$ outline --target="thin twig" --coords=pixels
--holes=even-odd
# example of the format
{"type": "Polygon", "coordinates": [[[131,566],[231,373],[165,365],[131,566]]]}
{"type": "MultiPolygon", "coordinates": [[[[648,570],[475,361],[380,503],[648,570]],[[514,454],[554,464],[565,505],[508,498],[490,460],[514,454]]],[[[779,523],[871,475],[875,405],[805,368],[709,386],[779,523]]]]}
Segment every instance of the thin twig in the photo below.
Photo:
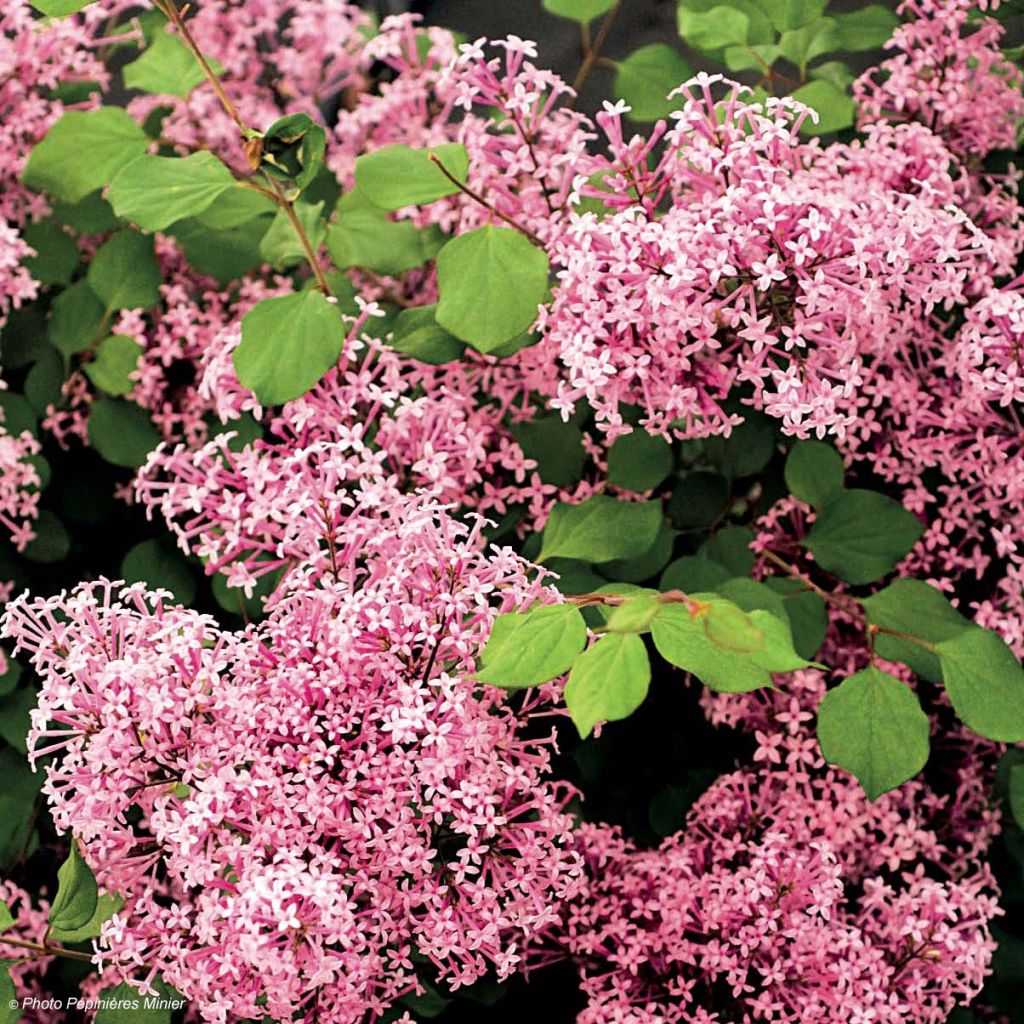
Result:
{"type": "Polygon", "coordinates": [[[430,153],[429,158],[438,168],[450,182],[475,201],[525,236],[535,245],[543,250],[544,244],[540,237],[528,228],[518,222],[513,218],[499,210],[488,200],[465,183],[461,181],[450,172],[436,154],[430,153]]]}
{"type": "Polygon", "coordinates": [[[41,956],[49,956],[53,955],[85,962],[92,963],[94,959],[92,955],[79,952],[62,947],[16,939],[0,935],[0,945],[7,945],[26,949],[37,953],[41,956]]]}
{"type": "Polygon", "coordinates": [[[573,90],[576,96],[569,99],[567,106],[572,107],[580,90],[600,58],[602,49],[606,41],[611,28],[622,5],[623,0],[616,0],[614,6],[609,10],[592,41],[587,23],[582,26],[583,51],[583,60],[572,84],[573,90]]]}

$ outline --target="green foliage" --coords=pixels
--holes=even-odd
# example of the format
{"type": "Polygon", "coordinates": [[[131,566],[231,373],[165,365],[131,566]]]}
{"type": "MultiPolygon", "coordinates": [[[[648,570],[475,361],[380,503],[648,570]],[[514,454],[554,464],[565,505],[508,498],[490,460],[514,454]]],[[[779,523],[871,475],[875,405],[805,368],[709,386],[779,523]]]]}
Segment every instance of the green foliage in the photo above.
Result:
{"type": "Polygon", "coordinates": [[[1009,784],[1008,791],[1010,809],[1015,821],[1020,828],[1024,829],[1024,764],[1016,764],[1011,766],[1009,774],[1009,784]]]}
{"type": "Polygon", "coordinates": [[[923,768],[929,753],[929,721],[916,695],[908,686],[872,665],[848,678],[826,694],[819,707],[817,733],[824,757],[857,777],[869,799],[873,800],[911,778],[923,768]]]}
{"type": "Polygon", "coordinates": [[[92,872],[80,853],[76,842],[72,840],[69,855],[57,872],[58,889],[52,904],[48,920],[51,927],[67,931],[80,928],[88,924],[96,913],[98,902],[97,884],[92,872]]]}
{"type": "Polygon", "coordinates": [[[111,396],[125,396],[135,387],[130,375],[136,370],[143,350],[141,345],[133,338],[123,335],[111,335],[101,341],[97,347],[94,359],[85,364],[84,371],[90,380],[98,389],[111,396]]]}
{"type": "Polygon", "coordinates": [[[112,180],[107,195],[116,214],[149,231],[163,231],[180,220],[201,215],[220,197],[235,187],[235,180],[230,170],[212,152],[200,151],[183,158],[152,156],[142,156],[123,167],[112,180]]]}
{"type": "Polygon", "coordinates": [[[627,490],[638,492],[648,491],[660,484],[671,471],[673,463],[672,446],[662,437],[655,437],[636,427],[632,432],[617,438],[610,448],[608,458],[608,478],[610,483],[627,490]]]}
{"type": "Polygon", "coordinates": [[[564,488],[572,487],[581,479],[586,460],[583,444],[583,434],[575,424],[563,421],[560,415],[541,417],[512,427],[512,433],[527,458],[537,462],[537,472],[543,482],[564,488]]]}
{"type": "Polygon", "coordinates": [[[1013,743],[1024,741],[1024,670],[1011,650],[998,634],[993,631],[973,626],[935,644],[935,650],[939,657],[945,689],[959,718],[973,731],[986,738],[1000,742],[1013,743]]]}
{"type": "Polygon", "coordinates": [[[326,133],[322,126],[318,125],[306,114],[294,114],[284,116],[273,123],[259,139],[260,147],[260,170],[281,181],[291,181],[297,189],[301,190],[311,183],[321,168],[326,150],[326,133]]]}
{"type": "Polygon", "coordinates": [[[32,151],[23,174],[23,181],[28,187],[49,193],[53,198],[70,203],[77,203],[109,182],[120,169],[146,152],[150,141],[144,131],[120,108],[102,107],[91,111],[70,111],[62,116],[32,151]]]}
{"type": "Polygon", "coordinates": [[[0,790],[0,870],[7,870],[29,846],[31,830],[43,775],[33,773],[29,768],[24,757],[9,747],[0,748],[0,775],[4,783],[0,790]]]}
{"type": "Polygon", "coordinates": [[[161,437],[151,421],[147,411],[125,400],[107,398],[94,400],[91,405],[87,423],[88,434],[91,444],[106,461],[116,466],[135,469],[142,466],[151,451],[160,443],[161,437]]]}
{"type": "Polygon", "coordinates": [[[811,552],[821,568],[852,584],[867,584],[889,573],[918,541],[924,531],[921,523],[897,501],[877,492],[860,489],[851,489],[832,496],[820,508],[814,523],[802,543],[811,552]]]}
{"type": "Polygon", "coordinates": [[[655,541],[662,520],[660,502],[620,502],[605,495],[594,495],[578,505],[559,503],[553,507],[543,534],[538,561],[543,562],[555,557],[571,558],[595,564],[636,557],[645,553],[655,541]]]}
{"type": "Polygon", "coordinates": [[[468,171],[468,156],[462,144],[449,143],[427,149],[417,149],[401,144],[385,146],[357,158],[355,172],[357,188],[366,200],[385,210],[397,210],[411,205],[426,204],[459,192],[459,186],[448,179],[430,158],[434,156],[455,179],[464,182],[468,171]]]}
{"type": "Polygon", "coordinates": [[[313,387],[336,362],[346,335],[338,308],[318,291],[309,291],[261,301],[243,317],[241,342],[232,357],[240,382],[255,393],[262,405],[277,405],[298,397],[313,387]]]}
{"type": "Polygon", "coordinates": [[[491,352],[529,328],[535,319],[548,289],[548,260],[546,254],[516,230],[489,225],[457,236],[446,243],[437,255],[437,271],[440,299],[436,313],[437,322],[457,337],[483,352],[491,352]]]}
{"type": "Polygon", "coordinates": [[[182,999],[181,994],[157,976],[153,984],[157,997],[152,1006],[147,1006],[146,997],[142,996],[138,988],[126,983],[122,983],[110,989],[103,990],[100,994],[100,1006],[95,1013],[94,1024],[171,1024],[171,1010],[166,1006],[169,1002],[182,999]]]}
{"type": "Polygon", "coordinates": [[[768,577],[765,584],[780,595],[791,627],[795,649],[803,658],[814,659],[822,646],[828,627],[828,615],[825,601],[801,581],[782,577],[768,577]]]}
{"type": "Polygon", "coordinates": [[[721,474],[705,471],[696,471],[685,476],[674,488],[667,509],[669,517],[674,525],[682,529],[689,527],[708,527],[722,516],[725,511],[730,498],[729,482],[721,474]]]}
{"type": "Polygon", "coordinates": [[[8,960],[0,960],[0,1024],[14,1024],[22,1018],[23,1013],[15,986],[11,977],[9,968],[15,962],[8,960]]]}
{"type": "Polygon", "coordinates": [[[789,455],[785,465],[785,482],[794,496],[815,507],[819,507],[828,499],[840,493],[844,488],[845,469],[842,458],[832,446],[816,440],[797,441],[789,455]]]}
{"type": "Polygon", "coordinates": [[[160,297],[161,272],[154,251],[153,239],[130,230],[124,230],[110,237],[97,251],[89,267],[86,280],[95,294],[104,304],[107,311],[148,307],[156,304],[160,297]]]}
{"type": "Polygon", "coordinates": [[[680,34],[691,45],[699,50],[712,51],[735,45],[745,45],[748,41],[750,21],[748,14],[737,6],[729,6],[719,5],[703,11],[694,10],[687,6],[680,5],[678,12],[678,25],[680,34]]]}
{"type": "Polygon", "coordinates": [[[631,106],[630,116],[636,121],[652,121],[666,117],[678,107],[678,103],[667,98],[669,92],[692,76],[693,69],[689,62],[671,46],[661,43],[654,43],[636,50],[616,66],[613,93],[631,106]]]}
{"type": "Polygon", "coordinates": [[[528,612],[502,615],[495,620],[491,635],[480,656],[481,666],[475,675],[483,682],[504,688],[523,688],[547,682],[567,672],[587,640],[586,624],[579,610],[572,603],[538,607],[528,612]]]}
{"type": "Polygon", "coordinates": [[[669,603],[651,622],[651,631],[656,648],[665,660],[693,674],[709,687],[722,692],[744,692],[772,685],[771,674],[793,671],[811,664],[794,651],[788,625],[767,611],[759,610],[745,613],[731,602],[714,594],[691,594],[688,603],[669,603]]]}
{"type": "Polygon", "coordinates": [[[25,260],[24,264],[34,279],[43,284],[64,285],[69,283],[79,260],[79,250],[74,240],[54,218],[26,224],[22,231],[23,239],[37,254],[25,260]]]}
{"type": "Polygon", "coordinates": [[[90,918],[81,926],[73,928],[52,925],[49,937],[59,942],[66,944],[85,942],[99,935],[102,925],[123,907],[124,901],[119,895],[103,893],[98,896],[95,910],[90,918]]]}
{"type": "MultiPolygon", "coordinates": [[[[266,232],[262,236],[259,246],[260,258],[277,270],[282,271],[302,264],[307,257],[302,241],[285,209],[280,208],[266,232]]],[[[327,233],[327,225],[323,218],[323,201],[314,205],[296,201],[292,209],[314,251],[318,250],[327,233]]]]}
{"type": "Polygon", "coordinates": [[[44,14],[53,17],[62,17],[77,12],[90,4],[93,0],[31,0],[32,6],[44,14]]]}
{"type": "Polygon", "coordinates": [[[158,588],[169,590],[178,602],[184,605],[190,604],[195,597],[196,587],[194,577],[183,557],[167,540],[158,538],[143,541],[133,546],[124,557],[121,567],[121,576],[127,582],[145,582],[151,590],[158,588]]]}
{"type": "MultiPolygon", "coordinates": [[[[126,65],[123,70],[124,83],[126,87],[152,94],[177,96],[186,100],[193,90],[205,80],[205,74],[196,57],[181,39],[167,31],[159,31],[152,42],[137,59],[126,65]]],[[[224,70],[216,60],[208,59],[212,69],[217,75],[224,70]]]]}
{"type": "Polygon", "coordinates": [[[51,307],[51,317],[48,329],[48,336],[52,345],[64,355],[68,356],[85,350],[105,332],[106,308],[86,279],[80,280],[66,288],[55,298],[51,307]]]}
{"type": "Polygon", "coordinates": [[[933,645],[951,639],[971,627],[972,623],[955,609],[941,592],[925,582],[909,578],[900,578],[864,600],[863,605],[869,625],[880,628],[874,638],[875,650],[881,657],[906,664],[916,673],[934,682],[942,679],[942,667],[933,645]]]}
{"type": "Polygon", "coordinates": [[[383,274],[394,276],[423,265],[436,256],[445,238],[436,227],[421,229],[410,221],[394,221],[386,219],[382,212],[375,212],[369,209],[356,209],[341,213],[328,230],[328,248],[335,265],[340,268],[359,267],[383,274]]]}
{"type": "Polygon", "coordinates": [[[62,561],[67,555],[70,549],[70,538],[64,526],[55,514],[48,509],[41,509],[33,525],[35,536],[22,552],[24,558],[31,562],[42,564],[50,564],[62,561]]]}
{"type": "Polygon", "coordinates": [[[809,82],[793,91],[792,98],[814,109],[818,115],[817,120],[809,119],[804,123],[803,130],[814,135],[832,133],[850,126],[853,122],[854,108],[853,100],[846,92],[831,81],[819,79],[809,82]]]}
{"type": "Polygon", "coordinates": [[[651,677],[651,668],[643,640],[638,635],[622,632],[609,634],[599,639],[575,660],[565,686],[564,697],[568,711],[582,738],[586,738],[598,722],[621,720],[631,715],[646,697],[651,677]]]}
{"type": "Polygon", "coordinates": [[[712,437],[704,440],[703,445],[706,456],[717,469],[730,480],[752,475],[760,471],[771,459],[776,447],[776,425],[768,416],[755,410],[744,410],[744,421],[734,427],[728,437],[712,437]]]}
{"type": "Polygon", "coordinates": [[[465,345],[436,323],[436,304],[402,310],[395,321],[391,347],[397,351],[419,361],[433,365],[440,365],[459,359],[465,351],[465,345]]]}
{"type": "Polygon", "coordinates": [[[555,15],[585,24],[611,10],[616,0],[542,0],[544,9],[555,15]]]}

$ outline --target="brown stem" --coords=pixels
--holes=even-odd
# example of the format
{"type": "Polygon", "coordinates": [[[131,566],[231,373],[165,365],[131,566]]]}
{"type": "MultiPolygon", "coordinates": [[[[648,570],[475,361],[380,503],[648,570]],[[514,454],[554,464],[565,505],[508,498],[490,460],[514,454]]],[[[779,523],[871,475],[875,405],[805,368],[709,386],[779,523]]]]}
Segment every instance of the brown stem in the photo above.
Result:
{"type": "MultiPolygon", "coordinates": [[[[589,27],[585,23],[582,27],[583,51],[583,60],[572,84],[573,90],[577,95],[601,56],[601,51],[606,41],[613,23],[622,5],[623,0],[616,0],[614,6],[609,10],[592,41],[590,36],[589,27]]],[[[566,106],[572,107],[575,103],[576,97],[571,97],[566,106]]]]}
{"type": "MultiPolygon", "coordinates": [[[[253,135],[211,66],[194,39],[175,0],[154,0],[155,5],[173,24],[198,62],[206,78],[213,87],[222,106],[237,126],[241,135],[243,144],[253,135]]],[[[311,241],[295,211],[293,202],[286,196],[279,182],[265,172],[263,176],[269,186],[269,190],[264,190],[284,212],[299,239],[318,286],[322,293],[329,297],[331,293],[330,287],[311,241]]]]}
{"type": "Polygon", "coordinates": [[[0,945],[7,945],[32,951],[42,956],[49,956],[53,955],[89,963],[93,963],[93,955],[67,949],[61,946],[55,946],[44,943],[38,943],[7,937],[0,935],[0,945]]]}
{"type": "Polygon", "coordinates": [[[544,243],[536,234],[513,218],[499,210],[486,198],[450,173],[436,154],[430,153],[429,158],[438,168],[450,182],[475,201],[529,239],[537,247],[544,249],[544,243]]]}

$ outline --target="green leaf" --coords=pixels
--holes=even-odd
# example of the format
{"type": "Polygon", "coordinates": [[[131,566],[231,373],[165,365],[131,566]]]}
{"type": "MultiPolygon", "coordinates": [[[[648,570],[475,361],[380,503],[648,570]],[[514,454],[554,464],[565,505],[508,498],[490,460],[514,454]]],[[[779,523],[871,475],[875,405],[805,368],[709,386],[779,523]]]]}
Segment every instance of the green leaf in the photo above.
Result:
{"type": "Polygon", "coordinates": [[[740,610],[730,602],[715,594],[690,594],[690,598],[698,604],[692,609],[681,603],[667,604],[651,622],[651,630],[656,648],[667,661],[695,675],[711,688],[723,692],[745,692],[772,684],[771,673],[784,673],[811,665],[793,650],[789,627],[769,612],[761,610],[737,614],[740,610]],[[710,613],[717,621],[709,628],[705,623],[710,613]]]}
{"type": "Polygon", "coordinates": [[[149,231],[163,231],[180,220],[201,215],[220,197],[229,192],[235,193],[238,187],[230,170],[218,158],[208,151],[199,151],[184,158],[153,156],[141,156],[122,168],[112,180],[107,196],[117,215],[149,231]]]}
{"type": "Polygon", "coordinates": [[[281,180],[294,182],[295,187],[301,190],[311,183],[321,170],[326,149],[326,134],[324,128],[316,123],[305,113],[285,115],[273,123],[261,138],[261,170],[281,180]]]}
{"type": "Polygon", "coordinates": [[[262,263],[260,244],[273,218],[266,213],[237,225],[223,229],[209,229],[197,218],[188,218],[173,225],[171,230],[193,269],[227,284],[242,276],[262,263]]]}
{"type": "Polygon", "coordinates": [[[448,143],[426,149],[416,149],[403,144],[388,145],[359,157],[356,162],[355,175],[357,188],[365,200],[385,210],[397,210],[412,205],[426,204],[460,192],[459,186],[448,179],[431,159],[434,155],[457,181],[465,182],[468,170],[468,156],[464,146],[454,143],[448,143]]]}
{"type": "Polygon", "coordinates": [[[564,698],[571,717],[582,738],[586,738],[598,722],[617,721],[628,717],[640,706],[647,694],[651,676],[650,664],[643,640],[638,635],[626,633],[612,633],[601,638],[574,661],[564,691],[564,698]]]}
{"type": "Polygon", "coordinates": [[[440,299],[435,318],[440,325],[481,352],[489,352],[528,329],[535,320],[548,288],[548,260],[546,254],[516,230],[489,225],[455,237],[445,244],[437,255],[437,274],[440,299]]]}
{"type": "Polygon", "coordinates": [[[480,656],[481,665],[475,677],[488,684],[510,689],[535,686],[558,677],[569,669],[586,642],[587,635],[586,624],[578,608],[571,603],[538,607],[528,612],[502,615],[495,620],[491,635],[480,656]]]}
{"type": "Polygon", "coordinates": [[[27,754],[27,737],[31,727],[31,712],[38,704],[38,695],[32,686],[25,686],[16,690],[0,702],[0,736],[13,748],[23,754],[27,754]]]}
{"type": "Polygon", "coordinates": [[[929,719],[922,709],[916,694],[907,686],[892,676],[872,666],[849,677],[838,687],[827,692],[819,707],[817,733],[824,757],[830,762],[852,773],[861,784],[869,800],[874,800],[916,775],[924,766],[929,754],[929,719]]]}
{"type": "Polygon", "coordinates": [[[0,901],[0,933],[8,929],[15,923],[15,919],[12,914],[8,906],[4,903],[0,901]]]}
{"type": "Polygon", "coordinates": [[[112,107],[103,107],[92,111],[68,111],[32,150],[21,179],[29,188],[45,191],[55,198],[70,203],[76,203],[108,183],[120,169],[146,151],[150,143],[148,136],[123,110],[112,107]]]}
{"type": "Polygon", "coordinates": [[[608,458],[608,481],[617,487],[636,492],[646,492],[658,486],[672,470],[673,460],[672,446],[663,437],[651,435],[637,426],[631,433],[618,437],[610,448],[608,458]]]}
{"type": "Polygon", "coordinates": [[[674,525],[682,529],[690,527],[707,527],[720,518],[726,510],[731,494],[728,481],[718,473],[699,471],[687,475],[675,486],[667,507],[668,515],[674,525]]]}
{"type": "Polygon", "coordinates": [[[804,122],[801,130],[808,134],[817,135],[829,134],[853,126],[854,106],[852,98],[830,81],[824,80],[813,80],[798,88],[791,94],[792,98],[814,109],[819,115],[816,123],[809,118],[804,122]]]}
{"type": "Polygon", "coordinates": [[[465,345],[438,325],[435,318],[436,305],[409,308],[402,311],[395,320],[393,336],[390,344],[393,349],[412,358],[431,365],[441,365],[461,358],[465,350],[465,345]]]}
{"type": "MultiPolygon", "coordinates": [[[[279,271],[303,264],[306,259],[306,252],[301,240],[283,208],[277,214],[260,242],[260,254],[263,260],[279,271]]],[[[294,204],[294,211],[314,250],[318,250],[327,233],[327,225],[322,215],[324,206],[322,202],[315,205],[299,202],[294,204]]]]}
{"type": "Polygon", "coordinates": [[[34,279],[43,284],[68,284],[79,261],[79,250],[74,240],[54,218],[26,224],[22,230],[22,238],[37,254],[24,259],[24,265],[34,279]]]}
{"type": "Polygon", "coordinates": [[[153,239],[130,230],[124,230],[112,236],[97,251],[86,274],[89,285],[108,310],[133,309],[150,307],[158,303],[160,296],[161,272],[155,255],[153,239]]]}
{"type": "MultiPolygon", "coordinates": [[[[162,31],[136,60],[126,65],[123,70],[124,83],[127,88],[139,90],[153,95],[172,95],[186,100],[193,90],[206,79],[204,72],[195,56],[181,39],[167,31],[162,31]]],[[[224,68],[214,59],[207,58],[215,74],[221,74],[224,68]]]]}
{"type": "Polygon", "coordinates": [[[789,624],[789,620],[784,599],[764,583],[745,577],[734,577],[714,587],[715,592],[726,598],[745,612],[760,610],[768,612],[784,623],[789,624]]]}
{"type": "Polygon", "coordinates": [[[753,531],[747,527],[731,525],[718,530],[703,544],[699,552],[728,569],[732,576],[748,576],[752,571],[756,560],[750,545],[756,540],[753,531]]]}
{"type": "Polygon", "coordinates": [[[744,410],[744,420],[732,429],[728,437],[714,437],[704,440],[704,449],[712,463],[730,480],[758,473],[769,461],[774,453],[776,445],[776,427],[771,418],[755,410],[744,410]]]}
{"type": "Polygon", "coordinates": [[[816,440],[806,440],[796,442],[787,459],[784,472],[787,486],[795,497],[815,507],[819,507],[829,498],[842,492],[844,488],[845,469],[842,458],[832,446],[816,440]]]}
{"type": "Polygon", "coordinates": [[[669,525],[662,519],[652,544],[644,551],[624,559],[616,559],[601,564],[601,572],[610,579],[638,583],[651,579],[664,569],[672,557],[676,535],[669,525]]]}
{"type": "Polygon", "coordinates": [[[689,44],[701,51],[714,51],[731,45],[745,45],[748,41],[748,31],[750,20],[746,13],[734,7],[720,5],[705,11],[695,11],[681,5],[678,10],[678,26],[680,34],[689,44]]]}
{"type": "Polygon", "coordinates": [[[44,778],[43,773],[35,774],[29,768],[24,757],[9,747],[0,748],[0,775],[3,779],[3,785],[0,789],[0,869],[6,870],[29,844],[29,839],[40,787],[44,778]]]}
{"type": "Polygon", "coordinates": [[[94,1024],[171,1024],[171,1010],[168,1005],[172,1003],[185,1004],[182,995],[158,976],[152,984],[157,993],[157,998],[143,996],[137,987],[124,983],[102,991],[99,997],[101,1004],[94,1017],[94,1024]]]}
{"type": "Polygon", "coordinates": [[[84,371],[92,383],[99,389],[109,395],[122,397],[132,391],[135,385],[130,376],[137,368],[143,350],[141,345],[131,337],[123,335],[111,335],[101,341],[96,350],[95,358],[84,365],[84,371]]]}
{"type": "Polygon", "coordinates": [[[115,230],[121,223],[114,213],[112,208],[103,196],[99,189],[90,193],[79,201],[73,203],[57,202],[54,207],[54,216],[64,224],[71,227],[76,233],[99,234],[115,230]]]}
{"type": "Polygon", "coordinates": [[[95,400],[91,405],[87,425],[89,439],[95,449],[108,462],[116,466],[134,469],[143,466],[150,452],[155,449],[162,439],[160,434],[151,421],[147,411],[128,401],[107,398],[95,400]]]}
{"type": "Polygon", "coordinates": [[[724,51],[723,60],[729,70],[734,72],[748,70],[757,72],[763,75],[776,61],[782,53],[781,49],[778,45],[745,46],[730,46],[724,51]]]}
{"type": "MultiPolygon", "coordinates": [[[[609,632],[636,633],[648,632],[650,623],[663,606],[656,591],[643,588],[635,591],[621,604],[607,609],[605,627],[609,632]]],[[[613,584],[600,587],[600,592],[609,593],[622,592],[623,587],[632,585],[613,584]]]]}
{"type": "Polygon", "coordinates": [[[836,22],[831,18],[822,18],[798,29],[786,32],[780,37],[779,44],[782,55],[798,67],[801,76],[806,75],[807,66],[816,56],[837,50],[836,22]]]}
{"type": "Polygon", "coordinates": [[[85,942],[92,938],[99,936],[102,925],[123,907],[124,901],[119,895],[105,893],[99,895],[95,912],[85,924],[77,928],[69,928],[53,927],[50,934],[51,938],[64,944],[85,942]]]}
{"type": "Polygon", "coordinates": [[[838,89],[844,92],[848,91],[856,76],[850,67],[844,62],[837,60],[831,60],[815,66],[809,69],[808,73],[811,79],[819,79],[830,82],[838,89]]]}
{"type": "Polygon", "coordinates": [[[552,510],[542,536],[542,543],[538,561],[543,562],[553,557],[571,558],[595,564],[636,557],[646,552],[655,541],[662,520],[660,502],[621,502],[599,493],[578,504],[557,503],[552,510]]]}
{"type": "Polygon", "coordinates": [[[144,582],[150,587],[170,590],[181,605],[189,605],[195,596],[196,587],[193,575],[180,552],[164,539],[149,539],[134,545],[127,553],[122,561],[120,574],[127,583],[144,582]]]}
{"type": "Polygon", "coordinates": [[[875,636],[875,649],[881,657],[906,664],[918,674],[934,682],[941,681],[942,671],[938,656],[930,647],[935,644],[952,638],[973,626],[972,622],[955,609],[941,592],[925,582],[909,578],[901,578],[862,601],[868,622],[872,625],[904,635],[898,636],[878,631],[875,636]]]}
{"type": "Polygon", "coordinates": [[[799,28],[812,23],[821,18],[828,5],[828,0],[759,0],[761,7],[770,18],[774,27],[780,32],[799,28]]]}
{"type": "Polygon", "coordinates": [[[613,94],[626,102],[631,108],[630,116],[636,121],[652,121],[666,117],[679,107],[679,101],[666,98],[670,92],[693,76],[693,69],[687,60],[672,47],[663,43],[655,43],[636,50],[616,66],[613,94]]]}
{"type": "Polygon", "coordinates": [[[555,15],[585,24],[611,10],[616,0],[542,0],[542,4],[545,10],[555,15]]]}
{"type": "Polygon", "coordinates": [[[282,297],[262,300],[242,320],[242,339],[233,356],[234,364],[240,382],[255,393],[262,405],[278,405],[305,394],[335,365],[341,352],[345,330],[338,308],[318,291],[311,290],[282,297]]]}
{"type": "Polygon", "coordinates": [[[686,593],[693,593],[713,590],[733,577],[733,573],[726,567],[710,558],[706,552],[700,552],[696,555],[683,556],[672,561],[661,575],[660,584],[662,590],[679,589],[686,593]]]}
{"type": "Polygon", "coordinates": [[[557,414],[514,425],[511,429],[526,458],[537,461],[537,472],[543,482],[562,488],[572,487],[581,479],[586,460],[582,432],[571,422],[566,422],[557,414]]]}
{"type": "Polygon", "coordinates": [[[0,1024],[15,1024],[22,1019],[23,1013],[20,1002],[9,968],[13,962],[9,960],[0,960],[0,1024]]]}
{"type": "Polygon", "coordinates": [[[1014,743],[1024,741],[1024,671],[1013,652],[996,632],[973,626],[935,644],[940,661],[944,685],[957,714],[970,729],[983,737],[1000,742],[1014,743]]]}
{"type": "Polygon", "coordinates": [[[31,0],[32,6],[44,14],[51,17],[63,17],[81,10],[94,0],[31,0]]]}
{"type": "Polygon", "coordinates": [[[355,210],[339,215],[328,231],[328,248],[335,265],[340,268],[360,267],[379,273],[395,276],[423,265],[436,256],[445,237],[434,226],[422,230],[410,221],[391,221],[369,210],[355,210]]]}
{"type": "Polygon", "coordinates": [[[51,564],[64,560],[70,549],[70,538],[62,523],[53,512],[43,508],[33,523],[34,539],[26,545],[22,553],[24,558],[37,564],[51,564]]]}
{"type": "Polygon", "coordinates": [[[103,331],[103,324],[106,314],[106,308],[87,280],[80,280],[61,291],[52,304],[48,335],[51,344],[67,357],[87,349],[99,332],[103,331]]]}
{"type": "Polygon", "coordinates": [[[1017,764],[1010,767],[1009,782],[1009,802],[1011,811],[1018,826],[1024,830],[1024,764],[1017,764]]]}
{"type": "Polygon", "coordinates": [[[798,579],[768,577],[765,582],[770,588],[781,595],[792,632],[794,648],[800,656],[813,660],[820,649],[827,632],[829,621],[827,609],[823,600],[798,579]]]}
{"type": "Polygon", "coordinates": [[[62,401],[62,386],[64,379],[64,369],[63,362],[58,352],[53,347],[49,347],[41,354],[26,376],[24,384],[24,395],[34,410],[41,416],[45,415],[49,405],[59,406],[62,401]]]}
{"type": "Polygon", "coordinates": [[[77,842],[72,839],[69,855],[57,872],[58,888],[50,912],[48,920],[52,927],[68,930],[80,928],[92,919],[97,909],[98,893],[96,881],[91,870],[79,852],[77,842]]]}
{"type": "Polygon", "coordinates": [[[852,584],[870,583],[889,573],[920,539],[924,529],[918,519],[895,500],[877,492],[860,489],[851,489],[829,498],[821,507],[808,534],[801,543],[810,550],[821,568],[852,584]]]}
{"type": "Polygon", "coordinates": [[[892,9],[880,4],[870,4],[852,11],[831,15],[836,24],[836,48],[846,51],[856,52],[880,48],[886,43],[900,23],[898,17],[892,9]]]}

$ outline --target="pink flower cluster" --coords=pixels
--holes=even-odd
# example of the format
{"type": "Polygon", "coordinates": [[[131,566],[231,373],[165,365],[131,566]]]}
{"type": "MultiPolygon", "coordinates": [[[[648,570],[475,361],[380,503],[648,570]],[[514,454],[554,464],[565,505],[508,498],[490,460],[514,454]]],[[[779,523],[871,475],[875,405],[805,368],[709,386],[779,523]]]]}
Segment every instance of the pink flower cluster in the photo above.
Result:
{"type": "Polygon", "coordinates": [[[40,451],[40,444],[27,430],[15,436],[6,430],[0,412],[0,526],[9,536],[16,549],[20,552],[34,537],[33,522],[38,514],[39,489],[41,482],[38,471],[30,459],[40,451]]]}
{"type": "MultiPolygon", "coordinates": [[[[963,851],[966,809],[949,805],[920,782],[912,782],[870,804],[853,778],[824,765],[807,725],[825,684],[815,671],[793,675],[783,695],[711,698],[712,719],[739,715],[759,740],[753,766],[720,777],[691,809],[684,829],[654,850],[639,850],[612,828],[588,825],[577,833],[590,881],[547,948],[536,953],[537,962],[567,954],[577,963],[590,1004],[577,1020],[582,1024],[715,1024],[727,1020],[833,1024],[838,1020],[859,1024],[942,1024],[955,1004],[971,1000],[981,988],[994,946],[987,925],[998,912],[992,877],[963,851]]],[[[971,810],[984,808],[984,788],[971,792],[971,810]]]]}
{"type": "Polygon", "coordinates": [[[420,989],[416,964],[426,964],[451,989],[471,983],[492,969],[502,978],[517,967],[524,945],[555,922],[560,904],[578,888],[579,866],[564,805],[570,793],[548,779],[548,741],[527,739],[516,729],[549,699],[540,691],[513,707],[498,690],[476,688],[466,679],[495,615],[548,595],[509,549],[482,554],[478,527],[460,525],[432,502],[368,485],[354,489],[343,527],[321,522],[319,569],[304,566],[261,625],[231,634],[206,616],[169,605],[167,595],[100,581],[50,599],[20,600],[8,607],[3,628],[31,658],[43,684],[30,738],[35,757],[52,756],[44,787],[57,827],[75,834],[103,889],[126,896],[126,905],[104,926],[99,955],[108,981],[161,975],[197,1005],[206,1021],[260,1017],[357,1023],[420,989]]]}

